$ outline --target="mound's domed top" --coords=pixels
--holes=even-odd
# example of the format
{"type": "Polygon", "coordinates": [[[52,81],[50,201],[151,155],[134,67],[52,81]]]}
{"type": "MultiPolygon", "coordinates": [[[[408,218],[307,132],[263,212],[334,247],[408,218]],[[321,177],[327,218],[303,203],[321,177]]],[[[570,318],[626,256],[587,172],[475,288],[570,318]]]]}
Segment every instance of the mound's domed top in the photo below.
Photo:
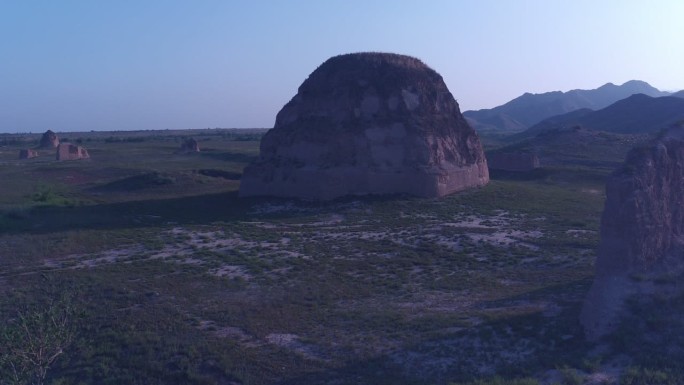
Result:
{"type": "Polygon", "coordinates": [[[376,52],[358,52],[339,55],[330,58],[320,65],[315,72],[325,67],[329,67],[333,66],[337,63],[342,63],[342,66],[347,69],[355,65],[349,63],[361,63],[362,66],[368,66],[385,64],[397,67],[410,68],[429,69],[436,74],[436,72],[430,68],[420,60],[411,56],[392,53],[376,52]]]}
{"type": "Polygon", "coordinates": [[[368,86],[378,87],[377,92],[382,93],[406,85],[423,88],[433,87],[438,83],[443,90],[448,92],[440,75],[417,58],[408,56],[388,53],[356,53],[336,56],[329,59],[318,67],[299,88],[299,92],[310,92],[328,94],[331,89],[327,85],[331,83],[336,84],[346,84],[354,88],[364,88],[368,86]]]}
{"type": "Polygon", "coordinates": [[[330,117],[338,121],[374,120],[399,116],[441,113],[460,114],[458,105],[449,91],[440,75],[418,59],[409,56],[387,53],[355,53],[332,57],[319,66],[304,82],[298,89],[298,93],[279,113],[276,120],[276,127],[309,116],[315,119],[330,117]],[[291,110],[296,105],[297,111],[291,110]]]}
{"type": "Polygon", "coordinates": [[[321,64],[300,86],[297,93],[277,114],[275,126],[262,138],[260,159],[245,170],[240,187],[241,195],[271,195],[300,197],[316,199],[331,199],[342,195],[405,193],[422,196],[439,196],[470,187],[486,184],[488,180],[486,163],[478,137],[462,116],[457,104],[440,75],[416,58],[389,53],[357,53],[336,56],[321,64]]]}

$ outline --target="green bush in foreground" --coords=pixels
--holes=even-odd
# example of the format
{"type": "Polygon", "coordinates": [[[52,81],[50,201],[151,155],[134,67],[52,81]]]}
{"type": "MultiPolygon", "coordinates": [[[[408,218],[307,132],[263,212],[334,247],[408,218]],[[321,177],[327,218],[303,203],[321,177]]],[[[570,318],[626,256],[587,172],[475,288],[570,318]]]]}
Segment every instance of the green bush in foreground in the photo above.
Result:
{"type": "Polygon", "coordinates": [[[63,297],[45,304],[33,304],[22,306],[9,319],[3,320],[3,324],[0,328],[0,384],[30,384],[39,385],[45,383],[50,368],[72,343],[75,331],[75,312],[68,299],[63,297]]]}
{"type": "Polygon", "coordinates": [[[623,385],[652,385],[656,384],[661,385],[675,385],[682,384],[684,380],[681,376],[677,376],[669,374],[663,371],[638,367],[631,367],[626,370],[621,379],[620,383],[623,385]]]}

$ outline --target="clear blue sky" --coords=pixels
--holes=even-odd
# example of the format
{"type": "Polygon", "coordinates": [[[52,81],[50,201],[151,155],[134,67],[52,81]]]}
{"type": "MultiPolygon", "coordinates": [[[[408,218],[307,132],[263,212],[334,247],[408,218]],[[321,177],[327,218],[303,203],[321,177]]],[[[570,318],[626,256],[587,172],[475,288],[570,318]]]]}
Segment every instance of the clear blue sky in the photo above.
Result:
{"type": "Polygon", "coordinates": [[[595,88],[607,82],[619,84],[631,79],[643,80],[662,90],[684,90],[684,26],[684,0],[428,0],[424,1],[384,0],[218,0],[0,0],[0,132],[159,129],[222,127],[271,127],[280,108],[295,94],[298,86],[324,60],[337,54],[362,51],[394,52],[416,56],[441,73],[463,110],[494,107],[526,92],[595,88]]]}

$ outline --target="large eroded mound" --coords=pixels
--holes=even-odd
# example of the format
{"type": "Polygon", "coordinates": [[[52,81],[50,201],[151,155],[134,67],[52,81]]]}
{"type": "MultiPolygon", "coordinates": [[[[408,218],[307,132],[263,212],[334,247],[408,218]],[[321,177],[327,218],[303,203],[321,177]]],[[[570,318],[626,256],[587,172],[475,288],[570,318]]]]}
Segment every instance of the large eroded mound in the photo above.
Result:
{"type": "Polygon", "coordinates": [[[684,272],[684,174],[684,126],[672,129],[651,146],[636,148],[630,152],[624,165],[609,178],[606,187],[606,201],[601,226],[601,238],[596,265],[596,277],[582,311],[581,320],[589,337],[597,337],[612,331],[618,325],[621,315],[628,311],[626,304],[629,297],[669,297],[681,292],[684,288],[679,278],[684,272]]]}
{"type": "Polygon", "coordinates": [[[260,158],[245,169],[240,188],[240,196],[278,196],[325,200],[347,195],[406,193],[426,197],[435,197],[486,184],[489,179],[486,162],[479,139],[460,113],[459,107],[439,74],[417,59],[402,55],[379,53],[358,53],[333,57],[317,68],[299,88],[298,93],[277,114],[275,126],[262,138],[260,158]]]}

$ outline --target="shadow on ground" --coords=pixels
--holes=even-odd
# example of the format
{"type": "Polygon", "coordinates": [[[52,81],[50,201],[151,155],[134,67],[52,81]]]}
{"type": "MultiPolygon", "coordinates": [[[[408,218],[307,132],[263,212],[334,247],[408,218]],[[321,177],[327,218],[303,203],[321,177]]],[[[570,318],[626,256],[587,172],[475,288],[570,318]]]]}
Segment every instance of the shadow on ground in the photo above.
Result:
{"type": "Polygon", "coordinates": [[[294,217],[302,215],[310,215],[312,211],[320,212],[335,211],[340,205],[356,201],[365,202],[387,201],[413,198],[402,195],[347,197],[325,202],[305,201],[294,199],[266,197],[239,198],[237,190],[231,192],[166,199],[157,199],[69,207],[46,206],[23,210],[16,210],[5,212],[0,211],[0,230],[4,233],[31,233],[35,234],[84,229],[99,229],[108,230],[152,227],[166,224],[181,225],[193,225],[253,219],[255,209],[262,205],[291,207],[295,209],[277,211],[259,215],[271,217],[294,217]]]}

